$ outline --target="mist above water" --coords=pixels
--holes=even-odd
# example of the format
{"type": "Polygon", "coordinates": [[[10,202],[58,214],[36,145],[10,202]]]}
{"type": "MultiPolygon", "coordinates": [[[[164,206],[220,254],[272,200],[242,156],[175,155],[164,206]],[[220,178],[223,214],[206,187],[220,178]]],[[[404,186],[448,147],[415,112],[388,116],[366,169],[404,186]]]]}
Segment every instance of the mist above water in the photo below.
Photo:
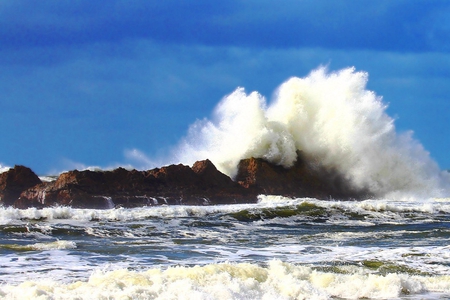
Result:
{"type": "Polygon", "coordinates": [[[418,141],[414,140],[412,132],[396,133],[394,121],[386,112],[386,106],[375,93],[366,89],[369,74],[349,68],[334,72],[328,72],[326,68],[320,67],[303,78],[293,77],[282,84],[276,91],[273,99],[269,102],[257,92],[247,94],[243,88],[238,88],[232,93],[222,99],[215,109],[210,119],[197,120],[190,128],[188,134],[181,142],[175,152],[178,161],[189,164],[207,158],[213,162],[219,170],[232,177],[236,175],[239,160],[252,157],[263,158],[273,163],[289,168],[295,163],[299,149],[309,162],[338,172],[347,179],[357,188],[368,189],[377,196],[412,195],[419,197],[437,197],[447,193],[450,180],[447,173],[443,173],[418,141]]]}

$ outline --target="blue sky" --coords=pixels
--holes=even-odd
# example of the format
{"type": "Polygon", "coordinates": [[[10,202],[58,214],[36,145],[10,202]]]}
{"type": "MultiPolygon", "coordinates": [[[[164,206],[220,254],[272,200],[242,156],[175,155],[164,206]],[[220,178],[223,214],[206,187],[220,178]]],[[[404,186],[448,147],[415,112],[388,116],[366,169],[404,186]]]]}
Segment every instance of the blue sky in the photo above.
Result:
{"type": "Polygon", "coordinates": [[[141,0],[113,1],[38,1],[2,0],[0,4],[0,126],[1,133],[0,164],[5,165],[23,164],[42,174],[94,165],[104,167],[131,165],[141,168],[152,167],[152,162],[165,155],[186,133],[190,124],[209,115],[220,99],[242,85],[249,92],[256,90],[268,98],[281,83],[293,75],[303,77],[320,65],[327,65],[331,71],[351,66],[369,73],[368,88],[380,95],[389,106],[388,113],[395,118],[398,131],[414,130],[414,138],[419,140],[443,169],[450,169],[448,113],[450,109],[450,5],[449,1],[365,1],[325,1],[321,0],[271,1],[145,1],[141,0]]]}

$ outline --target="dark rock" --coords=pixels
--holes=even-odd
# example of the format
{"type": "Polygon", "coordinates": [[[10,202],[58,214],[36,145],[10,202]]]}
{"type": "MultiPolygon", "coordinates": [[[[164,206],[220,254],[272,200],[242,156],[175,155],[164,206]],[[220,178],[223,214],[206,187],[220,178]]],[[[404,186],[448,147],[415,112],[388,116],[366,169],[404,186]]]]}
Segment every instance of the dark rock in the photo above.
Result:
{"type": "Polygon", "coordinates": [[[83,208],[135,207],[157,205],[196,205],[250,203],[256,202],[258,194],[273,194],[291,197],[312,197],[320,199],[359,199],[370,195],[367,191],[354,189],[346,178],[335,171],[322,168],[309,163],[299,154],[297,161],[293,167],[288,169],[274,165],[262,159],[253,158],[242,160],[239,164],[235,181],[221,172],[208,160],[196,162],[192,168],[181,164],[167,166],[146,171],[128,170],[121,168],[110,171],[71,171],[61,174],[54,182],[42,182],[29,174],[29,181],[25,175],[32,173],[28,168],[20,167],[16,171],[1,175],[0,180],[3,203],[21,208],[62,205],[83,208]]]}
{"type": "Polygon", "coordinates": [[[37,202],[44,206],[64,205],[79,208],[110,208],[112,199],[109,195],[114,194],[121,195],[126,190],[131,190],[133,187],[133,182],[132,178],[134,173],[121,168],[111,171],[106,172],[98,171],[80,171],[76,170],[63,173],[53,182],[43,183],[32,188],[25,190],[20,196],[21,203],[33,203],[37,202]]]}
{"type": "Polygon", "coordinates": [[[313,197],[319,199],[359,199],[368,197],[370,194],[368,190],[361,190],[353,188],[349,180],[335,170],[331,170],[315,165],[307,163],[299,151],[296,163],[289,169],[272,164],[262,159],[257,159],[253,158],[241,160],[238,166],[238,173],[235,180],[244,187],[257,193],[264,194],[280,195],[290,197],[313,197]]]}
{"type": "Polygon", "coordinates": [[[147,171],[127,170],[121,168],[111,171],[72,171],[61,174],[56,181],[37,185],[22,192],[16,206],[22,208],[33,206],[44,206],[65,205],[75,207],[91,208],[132,207],[151,205],[178,205],[182,204],[191,205],[201,205],[227,203],[256,202],[256,196],[248,193],[244,187],[232,181],[229,177],[218,171],[211,162],[208,160],[195,163],[193,168],[183,165],[172,165],[147,171]]]}
{"type": "Polygon", "coordinates": [[[192,168],[193,172],[197,174],[203,184],[204,188],[223,187],[227,187],[231,188],[236,187],[236,182],[232,181],[230,177],[218,171],[217,169],[211,161],[207,159],[208,160],[198,161],[194,164],[192,168]]]}
{"type": "Polygon", "coordinates": [[[5,172],[0,174],[0,199],[1,203],[5,206],[9,206],[13,204],[18,198],[22,191],[41,183],[41,181],[37,175],[30,169],[23,166],[17,165],[13,168],[12,168],[5,172]]]}

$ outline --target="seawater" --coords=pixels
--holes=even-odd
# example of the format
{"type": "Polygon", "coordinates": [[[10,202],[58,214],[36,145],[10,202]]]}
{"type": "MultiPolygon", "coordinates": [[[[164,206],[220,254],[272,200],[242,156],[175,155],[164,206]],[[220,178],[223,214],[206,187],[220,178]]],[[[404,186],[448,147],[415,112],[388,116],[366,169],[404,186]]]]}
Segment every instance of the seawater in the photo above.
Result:
{"type": "Polygon", "coordinates": [[[206,206],[165,206],[124,209],[93,210],[62,207],[20,210],[12,208],[0,208],[0,297],[7,299],[359,299],[421,299],[450,298],[450,198],[351,201],[321,200],[307,198],[293,199],[276,196],[260,196],[257,204],[206,206]]]}

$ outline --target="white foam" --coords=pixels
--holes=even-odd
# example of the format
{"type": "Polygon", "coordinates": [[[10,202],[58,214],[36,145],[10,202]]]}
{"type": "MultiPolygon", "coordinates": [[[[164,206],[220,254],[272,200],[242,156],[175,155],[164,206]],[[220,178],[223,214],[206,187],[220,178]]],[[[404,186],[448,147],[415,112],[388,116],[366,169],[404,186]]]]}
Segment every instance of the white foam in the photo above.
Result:
{"type": "Polygon", "coordinates": [[[442,173],[419,142],[413,140],[411,132],[400,134],[396,133],[393,119],[386,114],[386,107],[381,98],[366,89],[368,74],[364,72],[356,72],[352,67],[331,74],[323,66],[304,78],[291,78],[280,86],[273,101],[267,104],[265,99],[255,91],[247,95],[242,87],[220,101],[215,110],[211,120],[204,119],[192,125],[187,136],[180,144],[176,152],[179,161],[190,164],[198,160],[208,158],[223,172],[233,177],[237,171],[237,164],[241,159],[253,157],[263,158],[285,167],[290,167],[295,162],[297,150],[301,150],[308,159],[333,170],[337,170],[349,179],[356,187],[369,189],[378,196],[401,197],[405,195],[437,196],[448,192],[450,174],[442,173]]]}
{"type": "Polygon", "coordinates": [[[440,293],[446,295],[450,294],[450,276],[439,276],[431,277],[392,273],[385,276],[367,273],[360,269],[356,269],[346,274],[341,274],[315,271],[308,267],[295,265],[274,260],[266,268],[253,264],[213,264],[205,266],[187,267],[172,267],[165,270],[157,269],[152,269],[142,272],[136,272],[123,269],[107,272],[96,272],[90,276],[89,280],[65,284],[50,280],[36,281],[27,281],[17,285],[1,285],[0,290],[0,296],[5,299],[152,299],[294,299],[367,298],[395,298],[405,294],[422,296],[428,293],[440,293]]]}
{"type": "Polygon", "coordinates": [[[74,249],[77,247],[75,242],[71,241],[59,240],[58,241],[46,243],[37,243],[30,245],[30,248],[34,250],[38,250],[42,251],[46,250],[50,250],[59,249],[57,250],[66,249],[74,249]]]}
{"type": "Polygon", "coordinates": [[[40,209],[35,208],[21,209],[0,207],[0,224],[21,223],[31,220],[39,220],[44,219],[50,222],[79,222],[84,223],[98,220],[109,221],[123,221],[142,220],[150,217],[165,218],[200,217],[217,214],[238,212],[243,210],[256,211],[266,208],[293,207],[307,203],[327,209],[334,209],[338,219],[340,215],[336,209],[372,215],[372,221],[389,219],[393,221],[403,218],[402,213],[420,213],[432,216],[437,213],[450,213],[450,198],[432,198],[421,201],[412,199],[401,201],[395,201],[388,199],[377,199],[361,201],[349,201],[319,200],[311,198],[301,198],[293,199],[280,196],[260,195],[256,204],[244,204],[201,206],[186,206],[182,205],[142,207],[130,209],[119,208],[115,209],[77,209],[69,207],[51,207],[40,209]]]}
{"type": "Polygon", "coordinates": [[[415,198],[404,199],[400,201],[387,198],[385,199],[371,199],[359,201],[350,201],[322,200],[311,198],[291,198],[279,196],[265,195],[258,195],[258,203],[263,207],[294,206],[303,204],[304,203],[310,203],[325,208],[338,208],[343,210],[359,212],[392,212],[396,213],[411,212],[419,212],[423,213],[434,214],[439,212],[444,213],[450,213],[450,198],[430,198],[419,201],[415,198]]]}
{"type": "Polygon", "coordinates": [[[28,245],[8,245],[8,248],[23,251],[40,251],[57,250],[70,249],[74,249],[77,247],[75,242],[72,241],[58,240],[53,242],[36,243],[28,245]]]}

